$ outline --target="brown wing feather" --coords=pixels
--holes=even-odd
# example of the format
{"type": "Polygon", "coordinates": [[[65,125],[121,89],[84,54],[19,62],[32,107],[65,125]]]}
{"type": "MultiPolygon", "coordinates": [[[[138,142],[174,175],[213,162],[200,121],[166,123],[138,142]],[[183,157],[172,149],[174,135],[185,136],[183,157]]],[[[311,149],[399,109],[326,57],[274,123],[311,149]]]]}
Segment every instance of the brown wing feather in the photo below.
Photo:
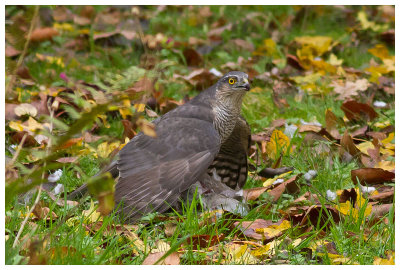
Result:
{"type": "Polygon", "coordinates": [[[220,147],[219,135],[213,126],[209,108],[196,106],[196,110],[200,110],[200,114],[196,114],[198,118],[192,118],[190,113],[184,113],[193,111],[189,104],[177,113],[167,115],[157,122],[156,128],[157,138],[152,138],[140,133],[120,151],[118,163],[119,179],[116,186],[115,199],[117,205],[121,204],[117,210],[131,222],[143,215],[152,211],[163,211],[178,200],[180,193],[187,189],[205,173],[215,157],[220,147]]]}

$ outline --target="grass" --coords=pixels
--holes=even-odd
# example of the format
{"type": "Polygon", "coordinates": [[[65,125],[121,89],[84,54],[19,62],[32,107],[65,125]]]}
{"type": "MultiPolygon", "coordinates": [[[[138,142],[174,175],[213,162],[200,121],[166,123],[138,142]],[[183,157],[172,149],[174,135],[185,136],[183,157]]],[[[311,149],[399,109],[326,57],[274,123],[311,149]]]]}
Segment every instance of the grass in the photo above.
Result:
{"type": "MultiPolygon", "coordinates": [[[[87,198],[78,207],[58,206],[43,192],[40,199],[59,217],[55,220],[39,219],[35,225],[28,224],[22,233],[22,240],[46,239],[47,249],[52,251],[45,258],[47,264],[141,264],[159,239],[170,244],[171,251],[184,249],[180,264],[222,264],[222,250],[195,252],[186,239],[194,235],[216,235],[225,234],[226,239],[233,239],[237,231],[229,226],[235,221],[262,219],[276,221],[281,218],[279,211],[288,207],[298,195],[284,194],[273,204],[267,194],[261,197],[260,202],[267,205],[270,211],[257,211],[259,207],[252,209],[247,216],[237,219],[228,216],[213,223],[204,225],[205,217],[201,216],[201,205],[196,197],[191,203],[183,204],[181,212],[165,214],[170,218],[161,219],[152,214],[145,216],[135,231],[145,243],[146,249],[137,251],[135,243],[117,233],[105,233],[108,225],[118,223],[113,215],[103,217],[103,226],[92,234],[87,232],[82,211],[89,209],[91,199],[87,198]],[[176,231],[168,237],[165,233],[165,225],[176,222],[176,231]],[[65,222],[70,217],[76,217],[73,222],[65,222]],[[68,253],[64,247],[71,247],[68,253]]],[[[240,7],[232,6],[211,6],[211,11],[213,15],[202,22],[196,20],[195,12],[185,7],[174,7],[160,13],[149,21],[144,30],[147,35],[161,32],[177,41],[186,42],[190,36],[205,39],[213,21],[221,17],[234,24],[232,30],[223,32],[221,44],[213,45],[210,53],[204,56],[204,68],[218,67],[228,62],[236,62],[239,56],[246,58],[251,56],[250,52],[229,46],[229,41],[236,38],[248,40],[257,48],[266,38],[270,38],[271,30],[286,31],[277,47],[282,53],[295,37],[309,35],[327,35],[345,45],[337,53],[338,58],[344,59],[343,65],[358,68],[367,67],[371,57],[365,51],[373,46],[366,42],[354,47],[346,30],[347,24],[344,13],[332,7],[306,8],[299,17],[299,7],[285,6],[240,7]],[[260,24],[258,20],[247,22],[236,18],[243,18],[252,12],[259,12],[265,15],[264,21],[273,23],[260,24]],[[290,28],[284,25],[282,17],[298,16],[290,28]]],[[[59,50],[72,36],[60,35],[52,40],[31,45],[30,52],[25,61],[31,75],[38,82],[29,89],[30,93],[38,92],[40,85],[59,87],[69,85],[56,75],[67,70],[73,84],[79,80],[92,83],[107,83],[114,74],[124,74],[130,67],[139,65],[143,47],[136,44],[106,47],[91,38],[90,50],[77,52],[71,57],[59,50]],[[54,63],[37,61],[36,53],[63,57],[64,67],[54,63]]],[[[364,216],[360,215],[358,219],[348,216],[337,224],[330,220],[315,227],[313,231],[300,235],[297,229],[292,228],[279,238],[284,240],[272,259],[260,262],[268,264],[286,260],[291,264],[333,264],[328,252],[313,258],[307,255],[310,244],[320,237],[319,232],[329,226],[322,239],[336,244],[337,252],[355,260],[349,263],[372,264],[374,257],[385,257],[386,250],[394,250],[394,209],[388,215],[388,224],[380,222],[368,227],[364,216]],[[289,240],[298,239],[301,235],[303,240],[295,247],[289,240]],[[369,238],[364,233],[365,229],[369,229],[369,238]]],[[[270,125],[274,119],[284,118],[288,124],[297,124],[302,120],[309,122],[317,121],[325,127],[325,111],[329,108],[339,117],[343,117],[341,103],[331,95],[304,93],[301,102],[291,93],[284,96],[289,107],[280,109],[274,104],[271,85],[258,81],[252,86],[259,87],[261,91],[251,92],[246,96],[243,106],[243,114],[249,123],[253,133],[259,132],[270,125]]],[[[296,173],[305,173],[311,169],[319,172],[310,184],[323,195],[328,190],[332,191],[353,187],[349,173],[358,166],[355,161],[343,162],[337,153],[315,154],[315,148],[305,145],[303,136],[299,135],[291,141],[296,148],[292,153],[283,156],[281,165],[294,167],[296,173]]],[[[25,264],[37,253],[27,250],[23,241],[13,249],[14,236],[21,226],[21,216],[28,211],[20,198],[15,198],[6,208],[6,232],[9,236],[5,243],[6,264],[25,264]]],[[[84,182],[86,178],[96,174],[105,162],[89,154],[79,158],[77,164],[66,165],[62,168],[63,174],[60,181],[65,187],[65,195],[84,182]]],[[[172,63],[161,72],[165,78],[171,78],[175,74],[188,74],[189,70],[182,58],[182,50],[165,48],[155,54],[159,61],[168,61],[172,63]]],[[[159,78],[159,85],[164,89],[163,96],[179,101],[187,95],[193,97],[198,93],[182,82],[159,78]]],[[[110,127],[100,126],[96,135],[123,141],[123,128],[120,114],[106,115],[110,127]]],[[[377,122],[389,119],[394,126],[394,107],[379,114],[377,122]]],[[[259,73],[267,72],[272,61],[267,57],[255,65],[259,73]]],[[[260,182],[249,176],[246,188],[260,186],[260,182]]],[[[311,189],[305,183],[305,179],[301,178],[302,186],[299,195],[311,189]]],[[[69,115],[61,120],[69,124],[75,121],[69,115]]],[[[10,15],[19,11],[17,7],[7,7],[10,15]]],[[[30,95],[26,93],[22,101],[29,102],[30,95]]],[[[326,202],[324,196],[319,196],[323,206],[326,202]]],[[[270,163],[264,161],[257,170],[270,163]]],[[[330,150],[335,144],[327,142],[330,150]]],[[[32,205],[36,194],[27,205],[32,205]]],[[[21,156],[22,161],[27,158],[27,154],[21,156]]],[[[146,7],[151,11],[157,7],[146,7]]],[[[125,85],[120,89],[125,89],[131,85],[125,85]]],[[[99,142],[91,144],[94,148],[99,142]]],[[[99,10],[107,8],[98,6],[99,10]]],[[[68,7],[76,12],[76,8],[68,7]]]]}

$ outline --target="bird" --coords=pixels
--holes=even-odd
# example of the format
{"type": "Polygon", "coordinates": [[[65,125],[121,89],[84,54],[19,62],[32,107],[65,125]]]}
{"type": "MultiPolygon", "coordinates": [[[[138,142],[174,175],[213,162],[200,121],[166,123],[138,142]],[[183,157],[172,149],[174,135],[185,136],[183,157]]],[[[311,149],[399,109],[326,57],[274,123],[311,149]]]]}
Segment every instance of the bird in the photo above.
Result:
{"type": "MultiPolygon", "coordinates": [[[[143,216],[151,212],[163,212],[178,202],[194,183],[199,183],[207,186],[210,181],[201,181],[212,176],[222,182],[228,189],[239,190],[244,186],[247,178],[247,157],[250,144],[250,128],[246,120],[241,114],[241,107],[244,95],[251,89],[247,73],[239,71],[231,71],[222,76],[214,85],[204,90],[188,102],[172,110],[153,121],[157,137],[151,137],[141,132],[131,139],[119,152],[116,159],[101,172],[109,172],[116,181],[114,197],[116,207],[115,211],[122,216],[126,222],[131,223],[135,222],[143,216]]],[[[67,197],[72,199],[86,192],[87,186],[83,185],[67,197]]]]}

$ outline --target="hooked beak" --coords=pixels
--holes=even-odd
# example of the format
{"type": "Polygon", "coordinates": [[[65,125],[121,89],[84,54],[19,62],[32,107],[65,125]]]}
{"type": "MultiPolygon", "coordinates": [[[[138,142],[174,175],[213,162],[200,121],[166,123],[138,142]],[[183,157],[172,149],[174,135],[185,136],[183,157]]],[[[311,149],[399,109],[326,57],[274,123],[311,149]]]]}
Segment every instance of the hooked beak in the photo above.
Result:
{"type": "Polygon", "coordinates": [[[244,78],[243,80],[243,84],[240,86],[245,89],[247,90],[245,91],[249,91],[250,89],[250,84],[247,78],[244,78]]]}

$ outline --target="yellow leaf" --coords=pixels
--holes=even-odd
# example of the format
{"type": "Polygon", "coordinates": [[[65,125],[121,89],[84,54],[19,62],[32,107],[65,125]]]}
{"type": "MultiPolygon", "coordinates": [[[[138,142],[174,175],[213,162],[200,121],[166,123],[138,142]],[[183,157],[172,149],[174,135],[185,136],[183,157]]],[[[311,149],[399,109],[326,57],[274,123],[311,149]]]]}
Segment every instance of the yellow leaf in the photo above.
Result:
{"type": "Polygon", "coordinates": [[[368,141],[366,142],[364,142],[357,145],[357,148],[364,154],[369,155],[368,150],[369,149],[374,149],[375,147],[372,142],[368,141]]]}
{"type": "MultiPolygon", "coordinates": [[[[395,137],[395,133],[394,132],[390,132],[392,133],[389,133],[388,137],[384,139],[381,141],[383,145],[385,145],[391,143],[395,137]]],[[[384,147],[387,148],[389,147],[384,147]]]]}
{"type": "Polygon", "coordinates": [[[136,123],[144,134],[146,135],[154,138],[157,137],[154,124],[142,118],[141,118],[137,120],[136,123]]]}
{"type": "Polygon", "coordinates": [[[263,186],[266,187],[271,185],[278,179],[283,178],[292,173],[294,171],[289,171],[284,173],[274,177],[275,178],[270,178],[265,181],[264,180],[263,186]]]}
{"type": "Polygon", "coordinates": [[[55,29],[64,31],[73,32],[74,30],[74,28],[72,24],[66,23],[59,23],[55,22],[53,25],[53,26],[55,29]]]}
{"type": "Polygon", "coordinates": [[[12,129],[19,131],[23,131],[24,129],[23,125],[22,125],[20,120],[16,121],[10,121],[8,124],[8,126],[12,129]]]}
{"type": "Polygon", "coordinates": [[[252,252],[253,255],[257,257],[260,257],[267,254],[270,249],[270,245],[268,244],[258,248],[252,252]]]}
{"type": "Polygon", "coordinates": [[[314,56],[320,56],[331,49],[332,39],[331,37],[323,36],[304,36],[300,37],[296,37],[294,41],[300,44],[304,47],[309,47],[311,48],[313,52],[311,54],[314,56]]]}
{"type": "Polygon", "coordinates": [[[88,224],[93,223],[97,221],[101,221],[102,219],[101,213],[97,211],[93,201],[91,199],[90,208],[87,210],[83,210],[82,213],[84,217],[85,217],[84,222],[88,224]]]}
{"type": "Polygon", "coordinates": [[[120,143],[118,142],[114,142],[110,144],[107,143],[109,142],[104,142],[100,144],[99,144],[96,151],[98,155],[99,156],[103,158],[107,158],[111,153],[113,151],[117,148],[119,147],[120,143]]]}
{"type": "Polygon", "coordinates": [[[133,106],[137,112],[143,112],[145,108],[145,104],[141,103],[136,103],[138,104],[134,104],[133,106]]]}
{"type": "Polygon", "coordinates": [[[29,117],[28,122],[27,120],[28,127],[27,125],[27,129],[33,132],[34,131],[38,129],[44,129],[42,124],[41,124],[34,119],[35,118],[29,117]]]}
{"type": "Polygon", "coordinates": [[[274,240],[263,246],[258,248],[251,252],[252,254],[253,255],[257,257],[266,256],[273,256],[281,243],[282,243],[283,240],[274,240]]]}
{"type": "Polygon", "coordinates": [[[107,116],[105,114],[99,115],[101,114],[97,115],[97,118],[98,116],[101,120],[105,128],[110,128],[110,125],[107,121],[107,116]]]}
{"type": "Polygon", "coordinates": [[[390,56],[389,52],[385,45],[381,44],[377,44],[374,48],[368,49],[368,53],[369,52],[373,55],[381,59],[381,60],[388,59],[392,59],[392,56],[390,56]]]}
{"type": "Polygon", "coordinates": [[[268,156],[272,159],[276,159],[278,154],[282,153],[286,153],[290,144],[290,140],[284,133],[279,130],[275,129],[272,134],[269,142],[267,142],[266,147],[266,152],[268,156]]]}
{"type": "Polygon", "coordinates": [[[375,168],[380,168],[388,171],[392,171],[395,170],[395,162],[393,161],[380,161],[379,163],[375,165],[375,168]]]}
{"type": "Polygon", "coordinates": [[[269,38],[270,39],[266,39],[263,41],[263,45],[261,47],[257,48],[257,50],[253,52],[253,55],[257,55],[262,56],[266,55],[275,58],[279,58],[279,53],[277,49],[277,45],[276,45],[275,41],[269,38]]]}
{"type": "Polygon", "coordinates": [[[287,220],[283,220],[281,224],[277,225],[271,225],[266,228],[260,228],[256,229],[256,232],[259,233],[264,233],[268,235],[270,237],[275,237],[279,235],[282,232],[290,228],[291,226],[290,222],[287,220]]]}
{"type": "Polygon", "coordinates": [[[332,53],[331,53],[329,57],[328,63],[335,66],[339,66],[342,65],[343,61],[343,59],[338,59],[336,55],[332,53]]]}
{"type": "Polygon", "coordinates": [[[361,28],[364,30],[369,29],[371,29],[376,32],[385,30],[389,27],[388,26],[387,24],[379,25],[374,22],[372,22],[367,19],[367,15],[364,10],[357,13],[357,19],[359,20],[361,24],[361,28]]]}
{"type": "Polygon", "coordinates": [[[238,264],[256,264],[260,261],[252,255],[253,254],[249,252],[248,246],[247,244],[241,245],[238,247],[235,243],[234,245],[228,246],[227,254],[227,258],[228,262],[238,264]]]}
{"type": "Polygon", "coordinates": [[[389,259],[385,259],[378,257],[374,257],[374,260],[373,265],[395,265],[394,258],[394,256],[389,259]]]}
{"type": "Polygon", "coordinates": [[[390,126],[391,124],[389,120],[387,120],[383,122],[378,122],[374,124],[375,127],[380,128],[384,128],[390,126]]]}

